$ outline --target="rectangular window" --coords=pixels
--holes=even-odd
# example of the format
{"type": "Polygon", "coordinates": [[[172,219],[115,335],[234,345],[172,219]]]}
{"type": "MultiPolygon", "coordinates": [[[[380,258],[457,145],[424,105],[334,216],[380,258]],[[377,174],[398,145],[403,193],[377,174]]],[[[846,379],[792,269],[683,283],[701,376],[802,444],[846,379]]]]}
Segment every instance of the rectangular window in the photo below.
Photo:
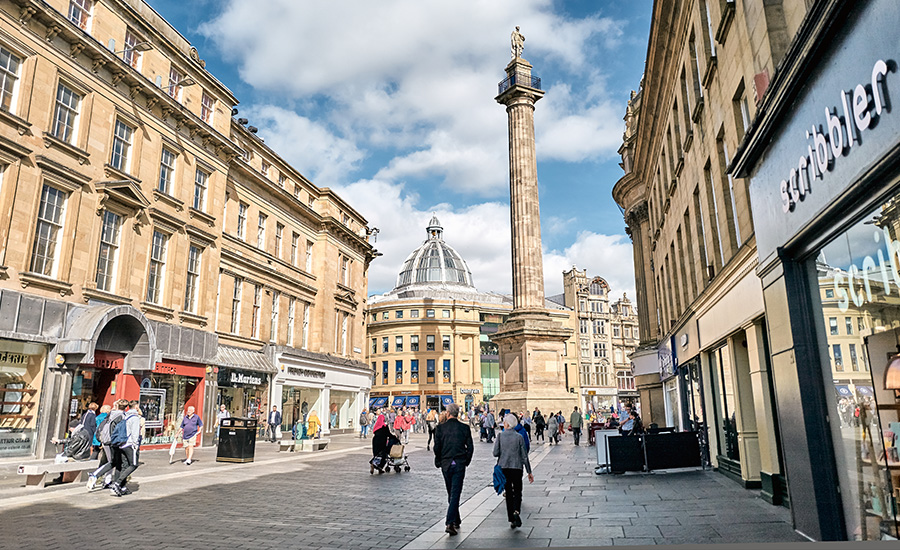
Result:
{"type": "Polygon", "coordinates": [[[443,359],[443,382],[449,383],[451,378],[451,361],[448,359],[443,359]]]}
{"type": "Polygon", "coordinates": [[[261,212],[258,216],[257,248],[263,249],[265,245],[265,236],[267,216],[261,212]]]}
{"type": "Polygon", "coordinates": [[[49,185],[43,185],[41,199],[35,233],[31,266],[32,272],[47,276],[54,277],[56,273],[56,261],[59,255],[59,249],[60,245],[59,234],[63,226],[63,219],[67,194],[49,185]]]}
{"type": "Polygon", "coordinates": [[[270,342],[276,342],[277,338],[278,322],[280,310],[280,292],[272,290],[271,316],[270,323],[270,342]]]}
{"type": "Polygon", "coordinates": [[[0,109],[9,112],[13,112],[13,102],[18,86],[18,71],[22,61],[15,55],[7,49],[0,47],[0,109]]]}
{"type": "Polygon", "coordinates": [[[278,183],[281,188],[285,188],[286,182],[286,177],[285,175],[280,173],[278,179],[278,183]]]}
{"type": "Polygon", "coordinates": [[[588,334],[589,330],[589,321],[586,319],[580,319],[579,323],[580,327],[580,334],[588,334]]]}
{"type": "Polygon", "coordinates": [[[389,312],[385,311],[383,312],[382,313],[382,320],[388,320],[389,318],[389,312]]]}
{"type": "Polygon", "coordinates": [[[137,36],[129,29],[126,32],[124,40],[124,47],[122,53],[123,60],[134,69],[139,69],[142,52],[134,47],[140,42],[137,36]]]}
{"type": "Polygon", "coordinates": [[[288,306],[287,341],[287,346],[293,346],[294,338],[295,314],[295,304],[296,300],[290,297],[288,306]]]}
{"type": "Polygon", "coordinates": [[[618,325],[613,325],[613,337],[618,338],[620,337],[620,326],[618,325]]]}
{"type": "Polygon", "coordinates": [[[403,384],[403,360],[395,360],[395,384],[403,384]]]}
{"type": "Polygon", "coordinates": [[[304,302],[303,309],[302,339],[301,346],[302,349],[307,349],[308,345],[309,325],[310,320],[310,316],[311,304],[304,302]]]}
{"type": "Polygon", "coordinates": [[[95,282],[98,290],[112,292],[114,281],[121,223],[121,217],[107,210],[103,212],[97,270],[95,282]]]}
{"type": "Polygon", "coordinates": [[[410,350],[415,352],[419,351],[419,336],[417,335],[411,335],[410,338],[410,350]]]}
{"type": "Polygon", "coordinates": [[[292,266],[297,266],[298,250],[298,246],[299,236],[296,232],[292,232],[291,243],[291,247],[290,262],[292,266]]]}
{"type": "Polygon", "coordinates": [[[844,317],[846,330],[847,335],[853,335],[853,327],[852,318],[848,317],[844,317]]]}
{"type": "Polygon", "coordinates": [[[403,336],[396,336],[395,339],[395,351],[398,352],[402,352],[403,350],[403,336]]]}
{"type": "Polygon", "coordinates": [[[429,318],[434,318],[435,316],[435,310],[433,309],[430,309],[426,310],[426,317],[429,318]]]}
{"type": "Polygon", "coordinates": [[[403,312],[402,310],[399,310],[395,311],[395,318],[398,319],[402,319],[403,317],[403,312]]]}
{"type": "Polygon", "coordinates": [[[193,209],[200,211],[205,211],[209,173],[206,172],[198,168],[195,173],[195,182],[193,200],[193,209]]]}
{"type": "Polygon", "coordinates": [[[435,351],[435,336],[433,335],[426,335],[426,351],[435,351]]]}
{"type": "Polygon", "coordinates": [[[415,309],[416,310],[410,310],[410,318],[419,318],[419,310],[415,309]]]}
{"type": "Polygon", "coordinates": [[[388,353],[389,351],[389,338],[387,337],[383,337],[382,340],[382,352],[384,353],[388,353]]]}
{"type": "Polygon", "coordinates": [[[373,338],[371,339],[372,349],[372,354],[377,354],[377,338],[373,338]]]}
{"type": "Polygon", "coordinates": [[[241,202],[239,205],[238,214],[237,237],[242,239],[245,237],[246,229],[247,213],[249,206],[246,204],[241,202]]]}
{"type": "Polygon", "coordinates": [[[450,351],[451,342],[450,337],[449,335],[446,335],[442,336],[442,347],[443,351],[450,351]]]}
{"type": "Polygon", "coordinates": [[[829,319],[830,333],[832,335],[837,335],[839,334],[838,327],[838,321],[837,317],[830,317],[829,319]]]}
{"type": "Polygon", "coordinates": [[[197,246],[191,245],[189,249],[188,266],[186,280],[186,285],[184,305],[184,310],[192,313],[196,313],[197,297],[197,293],[199,282],[201,254],[201,249],[197,246]]]}
{"type": "Polygon", "coordinates": [[[251,337],[259,339],[259,331],[260,317],[262,294],[262,287],[259,285],[254,285],[254,295],[252,308],[251,325],[251,337]]]}
{"type": "Polygon", "coordinates": [[[842,353],[840,344],[833,344],[832,347],[835,370],[839,371],[843,371],[842,353]]]}
{"type": "Polygon", "coordinates": [[[345,256],[341,255],[341,283],[346,286],[349,286],[350,280],[349,258],[345,256]]]}
{"type": "Polygon", "coordinates": [[[280,223],[276,222],[275,243],[275,254],[280,260],[282,257],[282,244],[284,225],[280,223]]]}
{"type": "Polygon", "coordinates": [[[269,168],[270,166],[267,162],[263,161],[262,162],[261,167],[261,171],[263,175],[263,176],[268,177],[269,168]]]}
{"type": "Polygon", "coordinates": [[[230,332],[233,334],[239,334],[240,330],[240,317],[243,280],[237,277],[234,277],[233,295],[232,299],[231,322],[230,332]]]}
{"type": "Polygon", "coordinates": [[[442,310],[442,318],[449,318],[451,317],[451,313],[450,310],[442,310]]]}
{"type": "Polygon", "coordinates": [[[177,101],[181,101],[182,90],[181,81],[184,80],[184,74],[174,67],[171,67],[169,76],[168,85],[166,90],[169,95],[177,101]]]}
{"type": "Polygon", "coordinates": [[[70,0],[68,18],[82,30],[84,31],[88,31],[94,0],[70,0]]]}
{"type": "Polygon", "coordinates": [[[133,135],[134,129],[120,120],[116,120],[113,142],[112,153],[110,161],[111,166],[124,172],[130,172],[130,154],[132,145],[131,141],[133,135]]]}
{"type": "Polygon", "coordinates": [[[411,384],[419,384],[419,361],[413,358],[410,362],[410,380],[411,384]]]}
{"type": "Polygon", "coordinates": [[[856,348],[855,344],[851,343],[849,346],[849,351],[851,363],[851,367],[852,371],[857,372],[859,371],[859,365],[856,348]]]}
{"type": "Polygon", "coordinates": [[[306,249],[306,253],[305,270],[311,274],[312,269],[313,249],[313,241],[307,241],[306,249]]]}
{"type": "Polygon", "coordinates": [[[164,233],[154,230],[153,233],[150,254],[150,259],[148,273],[148,285],[146,298],[147,302],[159,304],[161,299],[164,277],[168,236],[164,233]]]}
{"type": "Polygon", "coordinates": [[[175,170],[176,154],[167,148],[163,147],[161,155],[159,179],[157,188],[159,192],[169,195],[171,194],[173,178],[175,170]]]}
{"type": "Polygon", "coordinates": [[[201,98],[201,119],[208,124],[212,126],[215,101],[212,96],[211,96],[204,91],[201,98]]]}
{"type": "Polygon", "coordinates": [[[387,384],[388,382],[388,361],[383,361],[382,364],[382,384],[387,384]]]}
{"type": "Polygon", "coordinates": [[[428,359],[426,365],[426,383],[435,383],[435,359],[428,359]]]}

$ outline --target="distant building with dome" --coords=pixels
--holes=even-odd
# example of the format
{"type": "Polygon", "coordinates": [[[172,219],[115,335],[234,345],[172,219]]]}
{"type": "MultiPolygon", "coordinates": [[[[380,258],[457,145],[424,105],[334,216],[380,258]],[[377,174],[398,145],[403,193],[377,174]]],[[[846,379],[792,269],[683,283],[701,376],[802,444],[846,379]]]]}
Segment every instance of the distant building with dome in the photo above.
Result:
{"type": "MultiPolygon", "coordinates": [[[[513,306],[512,296],[479,291],[474,285],[471,271],[462,256],[444,240],[444,230],[435,214],[426,228],[426,240],[408,255],[399,272],[396,287],[387,293],[368,298],[367,349],[368,361],[373,371],[373,383],[368,406],[387,406],[443,409],[452,401],[468,409],[489,401],[499,390],[500,375],[498,348],[487,338],[505,321],[513,306]]],[[[574,393],[580,391],[574,332],[565,356],[568,385],[574,393]]],[[[569,308],[547,300],[546,305],[561,322],[574,330],[575,321],[569,308]]]]}

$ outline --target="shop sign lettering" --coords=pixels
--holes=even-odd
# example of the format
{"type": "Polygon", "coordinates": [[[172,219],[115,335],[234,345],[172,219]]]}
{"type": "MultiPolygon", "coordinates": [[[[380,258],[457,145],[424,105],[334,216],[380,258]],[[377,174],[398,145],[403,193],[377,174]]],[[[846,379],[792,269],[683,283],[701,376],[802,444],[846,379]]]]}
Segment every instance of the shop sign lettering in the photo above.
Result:
{"type": "Polygon", "coordinates": [[[28,429],[21,432],[5,433],[0,436],[0,457],[28,455],[31,451],[33,439],[33,430],[28,429]]]}
{"type": "Polygon", "coordinates": [[[260,385],[262,384],[262,378],[258,376],[235,372],[231,372],[230,377],[230,382],[233,384],[260,385]]]}
{"type": "Polygon", "coordinates": [[[813,179],[824,179],[826,172],[832,171],[837,160],[850,152],[855,142],[858,145],[862,143],[862,132],[875,126],[885,107],[889,107],[887,102],[888,94],[886,75],[896,66],[893,61],[877,60],[872,69],[870,83],[859,84],[851,91],[841,90],[838,107],[825,107],[825,125],[814,125],[806,132],[807,148],[806,153],[800,156],[795,167],[790,170],[788,177],[780,182],[780,191],[784,213],[788,213],[812,191],[813,179]],[[839,117],[838,109],[844,115],[839,117]]]}
{"type": "Polygon", "coordinates": [[[29,359],[29,355],[22,353],[18,353],[6,351],[0,351],[0,364],[5,365],[26,365],[29,359]]]}
{"type": "Polygon", "coordinates": [[[480,390],[478,389],[467,389],[463,388],[465,389],[460,389],[460,393],[463,394],[480,394],[480,390]]]}
{"type": "Polygon", "coordinates": [[[326,374],[324,371],[320,371],[311,369],[295,367],[288,367],[287,369],[288,373],[297,376],[307,377],[314,378],[325,378],[326,374]]]}

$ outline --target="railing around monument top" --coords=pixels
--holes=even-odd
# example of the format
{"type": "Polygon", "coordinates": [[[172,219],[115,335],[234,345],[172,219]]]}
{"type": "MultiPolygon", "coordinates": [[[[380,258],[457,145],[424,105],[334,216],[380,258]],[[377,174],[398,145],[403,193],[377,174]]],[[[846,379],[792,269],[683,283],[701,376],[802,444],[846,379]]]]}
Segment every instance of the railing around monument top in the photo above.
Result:
{"type": "Polygon", "coordinates": [[[541,79],[535,76],[522,73],[514,73],[499,83],[498,87],[501,94],[513,86],[518,85],[529,87],[534,89],[541,90],[541,79]]]}

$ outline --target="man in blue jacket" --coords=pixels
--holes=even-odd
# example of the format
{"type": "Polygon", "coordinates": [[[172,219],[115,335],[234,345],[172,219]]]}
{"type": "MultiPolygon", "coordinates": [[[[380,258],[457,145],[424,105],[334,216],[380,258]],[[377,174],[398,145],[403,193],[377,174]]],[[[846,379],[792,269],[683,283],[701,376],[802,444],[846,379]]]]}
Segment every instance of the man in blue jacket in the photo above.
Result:
{"type": "Polygon", "coordinates": [[[277,406],[273,405],[272,410],[269,414],[267,422],[268,422],[270,437],[271,437],[270,442],[276,442],[277,438],[276,436],[278,427],[280,426],[282,421],[282,417],[281,413],[277,410],[277,406]]]}

